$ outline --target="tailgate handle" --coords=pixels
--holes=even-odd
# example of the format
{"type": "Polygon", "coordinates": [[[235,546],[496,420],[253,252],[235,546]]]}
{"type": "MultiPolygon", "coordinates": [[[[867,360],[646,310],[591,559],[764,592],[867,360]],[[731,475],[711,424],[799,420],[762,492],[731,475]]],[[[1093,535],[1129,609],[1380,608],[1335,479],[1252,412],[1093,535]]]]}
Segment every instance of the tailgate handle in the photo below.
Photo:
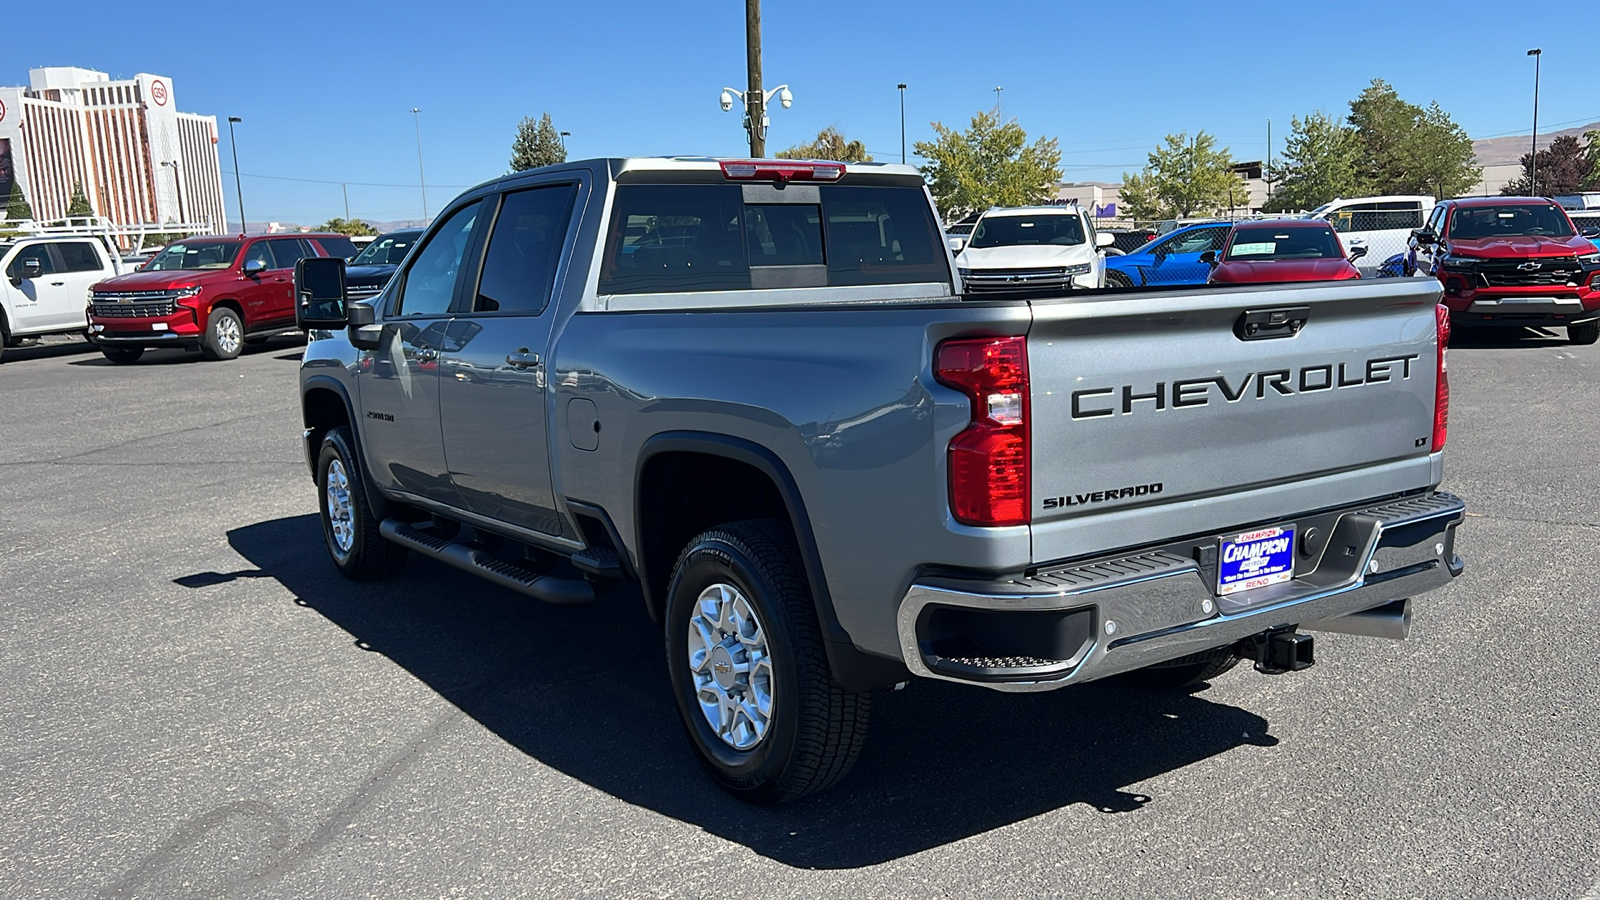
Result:
{"type": "Polygon", "coordinates": [[[1304,326],[1309,317],[1309,306],[1298,306],[1259,310],[1246,310],[1238,317],[1233,330],[1238,339],[1246,341],[1290,337],[1298,333],[1304,326]]]}

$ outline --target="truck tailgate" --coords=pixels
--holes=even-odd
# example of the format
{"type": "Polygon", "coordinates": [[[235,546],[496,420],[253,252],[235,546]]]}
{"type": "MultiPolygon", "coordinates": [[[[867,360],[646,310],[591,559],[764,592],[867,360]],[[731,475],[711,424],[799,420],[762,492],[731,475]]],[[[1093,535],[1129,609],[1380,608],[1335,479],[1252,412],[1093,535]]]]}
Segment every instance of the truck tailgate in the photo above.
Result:
{"type": "Polygon", "coordinates": [[[1437,485],[1441,458],[1431,448],[1436,378],[1436,283],[1418,278],[1309,286],[1265,286],[1035,301],[1028,339],[1033,559],[1042,563],[1136,546],[1157,537],[1179,538],[1289,519],[1298,514],[1437,485]],[[1272,333],[1274,311],[1305,324],[1280,336],[1252,338],[1241,317],[1264,321],[1255,334],[1272,333]]]}

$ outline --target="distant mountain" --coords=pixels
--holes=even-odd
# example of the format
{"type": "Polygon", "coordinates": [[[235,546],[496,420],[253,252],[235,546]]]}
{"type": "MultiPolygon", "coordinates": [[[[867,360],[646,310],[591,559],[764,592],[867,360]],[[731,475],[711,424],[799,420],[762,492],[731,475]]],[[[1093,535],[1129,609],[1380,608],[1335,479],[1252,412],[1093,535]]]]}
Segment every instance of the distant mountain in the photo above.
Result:
{"type": "MultiPolygon", "coordinates": [[[[1521,157],[1529,151],[1531,142],[1530,135],[1491,138],[1473,141],[1473,145],[1477,166],[1519,165],[1521,157]]],[[[1539,149],[1545,149],[1557,137],[1571,135],[1581,139],[1585,131],[1600,130],[1600,121],[1577,127],[1540,134],[1538,140],[1539,149]]]]}

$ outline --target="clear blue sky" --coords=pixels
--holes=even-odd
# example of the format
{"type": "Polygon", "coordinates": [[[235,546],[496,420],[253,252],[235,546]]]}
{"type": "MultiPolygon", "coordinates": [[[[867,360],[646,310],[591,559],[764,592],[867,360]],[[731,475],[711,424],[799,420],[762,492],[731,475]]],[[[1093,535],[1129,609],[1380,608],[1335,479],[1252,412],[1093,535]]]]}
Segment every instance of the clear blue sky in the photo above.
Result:
{"type": "MultiPolygon", "coordinates": [[[[351,215],[383,222],[422,215],[412,107],[419,107],[430,213],[465,187],[504,173],[517,121],[548,110],[568,138],[569,157],[745,153],[739,116],[717,108],[720,87],[744,87],[743,2],[542,2],[193,3],[172,1],[151,7],[96,3],[71,15],[50,4],[17,4],[5,14],[7,39],[0,84],[23,84],[30,66],[75,65],[125,77],[144,71],[171,77],[179,110],[219,116],[223,171],[232,172],[225,117],[235,115],[248,218],[315,224],[345,211],[340,186],[266,178],[348,181],[351,215]]],[[[1291,117],[1319,109],[1338,115],[1372,78],[1383,78],[1419,106],[1436,99],[1474,138],[1529,133],[1534,72],[1527,48],[1543,47],[1540,131],[1600,120],[1600,63],[1593,0],[1522,14],[1513,2],[1323,3],[1028,2],[802,3],[767,0],[763,6],[766,85],[791,84],[795,106],[773,109],[768,148],[776,150],[835,125],[883,160],[899,160],[899,82],[906,82],[907,143],[931,138],[931,120],[963,128],[975,110],[993,107],[999,85],[1002,110],[1034,136],[1057,136],[1067,180],[1114,180],[1141,167],[1150,148],[1166,133],[1205,129],[1246,160],[1264,156],[1269,117],[1279,152],[1291,117]]],[[[236,216],[232,177],[225,174],[230,219],[236,216]]]]}

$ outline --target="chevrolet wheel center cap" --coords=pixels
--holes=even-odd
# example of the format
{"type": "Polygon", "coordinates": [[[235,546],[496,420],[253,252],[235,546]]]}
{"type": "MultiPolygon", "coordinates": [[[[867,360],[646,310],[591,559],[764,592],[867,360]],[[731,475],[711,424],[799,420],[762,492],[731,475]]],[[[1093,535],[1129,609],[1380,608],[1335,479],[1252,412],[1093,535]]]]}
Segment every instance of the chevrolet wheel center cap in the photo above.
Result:
{"type": "Polygon", "coordinates": [[[734,687],[736,682],[732,657],[726,648],[720,646],[712,650],[711,657],[711,666],[713,675],[718,684],[725,689],[730,689],[734,687]]]}

